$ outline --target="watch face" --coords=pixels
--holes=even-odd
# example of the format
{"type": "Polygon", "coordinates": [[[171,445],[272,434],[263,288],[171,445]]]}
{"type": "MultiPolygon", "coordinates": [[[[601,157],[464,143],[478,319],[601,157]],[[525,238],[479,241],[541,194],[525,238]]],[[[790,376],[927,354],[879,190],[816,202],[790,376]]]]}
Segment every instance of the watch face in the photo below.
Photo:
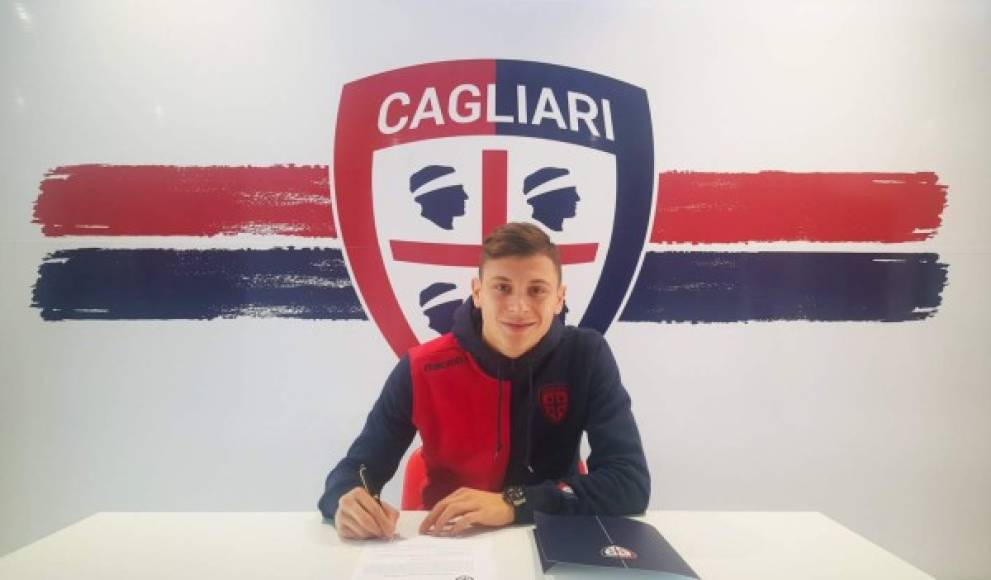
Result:
{"type": "Polygon", "coordinates": [[[515,507],[517,507],[525,503],[526,499],[522,487],[518,486],[509,486],[504,492],[504,497],[506,501],[515,507]]]}

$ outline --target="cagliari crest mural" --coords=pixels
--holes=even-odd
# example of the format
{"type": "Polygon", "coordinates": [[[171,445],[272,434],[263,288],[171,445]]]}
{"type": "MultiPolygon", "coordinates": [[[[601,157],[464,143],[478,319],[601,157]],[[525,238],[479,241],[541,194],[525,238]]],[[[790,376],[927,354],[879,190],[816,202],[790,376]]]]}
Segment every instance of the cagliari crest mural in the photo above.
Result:
{"type": "Polygon", "coordinates": [[[773,170],[742,173],[655,168],[651,114],[646,91],[622,80],[560,65],[513,60],[465,60],[419,64],[355,80],[343,86],[330,165],[213,166],[107,165],[93,159],[51,169],[42,179],[33,217],[46,236],[78,238],[78,247],[51,252],[40,265],[31,303],[44,320],[208,319],[234,317],[373,320],[397,354],[448,329],[452,308],[467,296],[483,235],[509,220],[539,223],[561,247],[569,293],[567,322],[606,331],[615,320],[655,323],[734,323],[777,320],[906,322],[926,319],[937,314],[949,270],[936,253],[901,251],[898,244],[930,240],[938,231],[948,191],[931,167],[909,172],[794,173],[773,170]],[[149,236],[191,236],[205,239],[202,248],[104,248],[85,243],[89,236],[116,236],[122,241],[149,236]],[[267,249],[213,248],[207,239],[238,234],[293,236],[300,244],[267,249]],[[870,244],[871,251],[849,251],[842,243],[870,244]],[[785,242],[812,242],[796,252],[785,242]],[[764,242],[762,251],[748,250],[749,242],[764,242]],[[781,251],[767,251],[767,243],[781,242],[781,251]]]}

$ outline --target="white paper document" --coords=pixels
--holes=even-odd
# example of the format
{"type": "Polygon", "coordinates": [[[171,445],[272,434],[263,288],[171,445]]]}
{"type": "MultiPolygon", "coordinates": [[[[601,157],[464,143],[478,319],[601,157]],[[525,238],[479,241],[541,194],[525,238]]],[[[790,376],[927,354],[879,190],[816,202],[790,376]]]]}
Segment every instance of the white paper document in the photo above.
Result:
{"type": "Polygon", "coordinates": [[[352,580],[496,580],[496,572],[494,568],[493,542],[491,537],[481,536],[465,538],[445,538],[421,535],[363,546],[352,580]]]}

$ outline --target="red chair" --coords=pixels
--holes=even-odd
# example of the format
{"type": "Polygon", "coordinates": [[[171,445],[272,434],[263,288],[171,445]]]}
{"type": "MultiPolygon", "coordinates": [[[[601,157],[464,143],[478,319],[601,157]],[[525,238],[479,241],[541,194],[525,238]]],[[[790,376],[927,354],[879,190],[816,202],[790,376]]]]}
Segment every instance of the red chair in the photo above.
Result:
{"type": "Polygon", "coordinates": [[[417,447],[410,456],[405,467],[402,492],[401,505],[401,510],[425,510],[422,500],[422,493],[426,480],[426,465],[422,455],[422,447],[417,447]]]}
{"type": "MultiPolygon", "coordinates": [[[[422,500],[422,494],[426,479],[426,465],[422,455],[422,447],[418,447],[411,454],[405,466],[401,502],[401,510],[425,510],[422,500]]],[[[578,472],[583,475],[589,474],[584,461],[580,460],[578,466],[578,472]]]]}

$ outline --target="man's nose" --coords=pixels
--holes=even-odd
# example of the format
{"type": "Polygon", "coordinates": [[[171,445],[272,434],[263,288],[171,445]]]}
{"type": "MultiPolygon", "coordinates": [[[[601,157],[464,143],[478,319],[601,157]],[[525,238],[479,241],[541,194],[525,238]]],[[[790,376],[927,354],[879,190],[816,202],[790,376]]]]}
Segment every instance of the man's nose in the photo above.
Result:
{"type": "Polygon", "coordinates": [[[514,293],[510,297],[508,306],[510,311],[515,312],[526,312],[529,308],[529,304],[524,294],[514,293]]]}

